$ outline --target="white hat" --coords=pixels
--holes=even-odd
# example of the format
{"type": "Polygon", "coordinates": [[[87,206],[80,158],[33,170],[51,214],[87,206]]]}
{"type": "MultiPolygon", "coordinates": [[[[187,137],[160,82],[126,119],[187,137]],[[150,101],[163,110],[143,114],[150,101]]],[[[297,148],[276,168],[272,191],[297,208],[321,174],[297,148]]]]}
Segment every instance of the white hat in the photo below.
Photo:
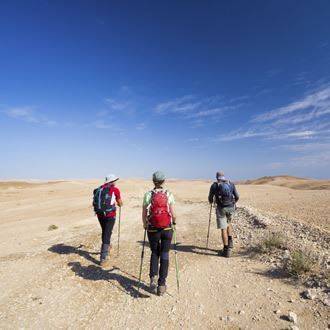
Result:
{"type": "Polygon", "coordinates": [[[108,174],[105,178],[105,182],[108,183],[114,182],[118,180],[119,178],[119,177],[113,174],[108,174]]]}

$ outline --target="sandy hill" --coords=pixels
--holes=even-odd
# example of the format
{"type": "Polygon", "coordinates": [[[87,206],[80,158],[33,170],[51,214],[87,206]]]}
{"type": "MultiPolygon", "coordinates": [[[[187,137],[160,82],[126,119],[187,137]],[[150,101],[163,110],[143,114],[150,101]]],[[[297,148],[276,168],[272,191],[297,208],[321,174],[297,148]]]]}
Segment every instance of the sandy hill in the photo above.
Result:
{"type": "Polygon", "coordinates": [[[262,185],[269,185],[282,186],[294,189],[305,190],[330,190],[330,180],[319,180],[307,178],[301,178],[292,176],[284,175],[279,176],[265,176],[260,178],[249,180],[244,181],[239,183],[241,184],[262,185]]]}

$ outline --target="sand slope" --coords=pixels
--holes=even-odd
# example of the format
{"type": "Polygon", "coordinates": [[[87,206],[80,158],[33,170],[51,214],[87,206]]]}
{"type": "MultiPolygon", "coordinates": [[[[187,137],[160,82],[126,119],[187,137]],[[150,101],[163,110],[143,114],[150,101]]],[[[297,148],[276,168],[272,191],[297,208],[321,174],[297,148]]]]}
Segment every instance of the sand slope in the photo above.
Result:
{"type": "Polygon", "coordinates": [[[319,180],[289,176],[284,175],[282,176],[267,176],[252,180],[247,180],[240,183],[242,184],[257,185],[261,185],[265,184],[286,187],[294,189],[305,190],[330,190],[330,180],[319,180]]]}

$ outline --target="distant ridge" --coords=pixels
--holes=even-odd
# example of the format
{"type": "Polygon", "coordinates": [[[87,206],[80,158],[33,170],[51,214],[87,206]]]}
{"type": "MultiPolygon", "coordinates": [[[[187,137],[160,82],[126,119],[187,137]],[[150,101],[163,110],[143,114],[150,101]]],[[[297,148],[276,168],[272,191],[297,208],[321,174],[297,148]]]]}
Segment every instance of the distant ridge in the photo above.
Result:
{"type": "Polygon", "coordinates": [[[258,185],[270,185],[281,186],[301,190],[330,190],[330,180],[319,180],[307,178],[302,178],[293,176],[285,175],[281,175],[277,176],[265,176],[255,179],[236,182],[239,184],[258,185]]]}

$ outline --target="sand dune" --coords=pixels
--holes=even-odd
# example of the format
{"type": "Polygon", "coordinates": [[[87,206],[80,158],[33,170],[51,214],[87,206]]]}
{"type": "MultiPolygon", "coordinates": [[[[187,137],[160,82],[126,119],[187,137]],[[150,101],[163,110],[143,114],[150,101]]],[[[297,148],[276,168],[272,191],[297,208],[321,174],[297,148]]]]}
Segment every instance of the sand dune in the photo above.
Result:
{"type": "Polygon", "coordinates": [[[290,176],[282,175],[284,176],[267,176],[256,179],[248,180],[239,182],[240,184],[259,185],[266,185],[264,184],[270,185],[281,186],[299,190],[330,190],[330,180],[320,180],[290,176]]]}

